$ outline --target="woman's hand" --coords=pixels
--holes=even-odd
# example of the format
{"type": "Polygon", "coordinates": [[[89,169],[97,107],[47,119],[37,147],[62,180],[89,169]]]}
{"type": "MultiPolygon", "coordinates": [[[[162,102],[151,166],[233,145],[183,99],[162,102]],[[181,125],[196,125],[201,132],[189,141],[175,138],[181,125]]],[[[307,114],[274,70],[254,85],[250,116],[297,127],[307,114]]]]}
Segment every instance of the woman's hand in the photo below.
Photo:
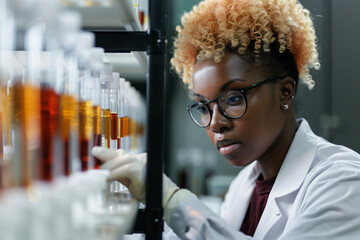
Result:
{"type": "MultiPolygon", "coordinates": [[[[114,151],[107,148],[101,147],[94,147],[92,150],[92,154],[96,157],[105,162],[101,167],[103,169],[107,169],[111,172],[108,178],[109,181],[117,180],[126,186],[133,195],[141,202],[145,203],[145,196],[146,192],[145,187],[145,178],[147,157],[146,153],[137,154],[131,153],[127,153],[123,150],[114,151]]],[[[168,178],[163,174],[163,207],[165,207],[167,203],[173,194],[180,188],[175,184],[168,178]]]]}

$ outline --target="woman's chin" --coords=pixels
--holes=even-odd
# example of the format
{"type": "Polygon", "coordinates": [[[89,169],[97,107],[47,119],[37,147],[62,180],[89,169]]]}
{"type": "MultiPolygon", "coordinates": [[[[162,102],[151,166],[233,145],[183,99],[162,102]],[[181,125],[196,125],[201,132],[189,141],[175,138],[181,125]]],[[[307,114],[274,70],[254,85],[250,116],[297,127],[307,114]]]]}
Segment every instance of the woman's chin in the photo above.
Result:
{"type": "Polygon", "coordinates": [[[235,167],[239,167],[240,168],[245,167],[252,163],[255,160],[249,160],[241,159],[229,156],[225,157],[228,162],[235,167]]]}

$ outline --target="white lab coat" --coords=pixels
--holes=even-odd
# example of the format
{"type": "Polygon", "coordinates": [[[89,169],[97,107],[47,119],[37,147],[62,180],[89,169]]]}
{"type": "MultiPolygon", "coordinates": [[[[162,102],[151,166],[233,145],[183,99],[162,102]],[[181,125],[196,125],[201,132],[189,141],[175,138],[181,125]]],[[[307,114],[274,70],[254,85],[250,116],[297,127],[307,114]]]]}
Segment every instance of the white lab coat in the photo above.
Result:
{"type": "MultiPolygon", "coordinates": [[[[241,225],[247,210],[252,192],[255,186],[255,182],[260,173],[257,162],[252,163],[239,173],[230,186],[221,209],[221,218],[213,213],[197,199],[195,195],[190,195],[181,202],[175,209],[168,223],[174,232],[182,239],[198,240],[203,239],[209,240],[232,239],[243,240],[247,239],[268,240],[301,240],[318,239],[325,240],[332,239],[351,240],[360,239],[360,155],[345,147],[332,144],[314,134],[311,130],[306,120],[300,118],[301,123],[279,172],[269,197],[256,231],[253,237],[247,236],[239,231],[241,225]]],[[[170,232],[164,234],[164,239],[173,239],[170,232]]]]}

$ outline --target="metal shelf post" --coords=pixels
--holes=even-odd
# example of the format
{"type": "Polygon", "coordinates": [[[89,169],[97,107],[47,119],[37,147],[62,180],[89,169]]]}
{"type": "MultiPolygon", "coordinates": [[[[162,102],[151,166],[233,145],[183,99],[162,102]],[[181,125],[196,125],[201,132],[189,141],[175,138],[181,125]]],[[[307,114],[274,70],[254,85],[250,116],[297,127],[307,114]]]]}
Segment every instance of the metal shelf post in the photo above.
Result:
{"type": "Polygon", "coordinates": [[[150,42],[149,57],[147,87],[147,109],[148,113],[147,124],[147,143],[148,161],[146,175],[146,187],[147,191],[146,196],[145,233],[148,240],[162,239],[163,225],[162,190],[162,177],[163,169],[164,147],[165,103],[165,70],[166,48],[166,41],[165,24],[167,16],[166,11],[166,4],[165,0],[149,0],[149,26],[150,42]]]}

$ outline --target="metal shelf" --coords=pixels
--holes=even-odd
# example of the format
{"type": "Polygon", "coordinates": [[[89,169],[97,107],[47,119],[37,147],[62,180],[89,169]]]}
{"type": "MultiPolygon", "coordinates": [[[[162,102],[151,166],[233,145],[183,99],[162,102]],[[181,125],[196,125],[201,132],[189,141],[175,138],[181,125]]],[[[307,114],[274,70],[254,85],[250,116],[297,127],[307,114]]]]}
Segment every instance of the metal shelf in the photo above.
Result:
{"type": "Polygon", "coordinates": [[[113,0],[111,1],[102,1],[107,3],[106,4],[100,5],[76,6],[65,6],[67,9],[74,10],[81,13],[84,28],[109,29],[115,29],[127,31],[143,31],[142,27],[138,18],[138,15],[134,6],[132,0],[113,0]]]}
{"type": "Polygon", "coordinates": [[[147,64],[147,57],[145,53],[138,52],[124,53],[118,54],[120,53],[114,53],[108,52],[110,53],[105,53],[105,58],[113,64],[113,71],[121,73],[121,77],[123,77],[128,80],[132,82],[146,82],[147,64]]]}
{"type": "MultiPolygon", "coordinates": [[[[133,0],[117,0],[112,7],[106,8],[96,9],[97,7],[89,9],[85,8],[77,9],[83,14],[84,20],[84,29],[94,31],[96,38],[96,46],[104,48],[110,58],[116,53],[136,51],[146,52],[147,56],[146,92],[147,112],[147,144],[146,148],[148,157],[146,175],[146,208],[138,212],[134,232],[144,232],[147,239],[155,240],[162,239],[163,225],[162,188],[163,159],[164,155],[165,103],[165,91],[166,39],[165,24],[167,19],[166,8],[166,0],[149,0],[149,29],[146,31],[141,31],[133,20],[138,18],[128,9],[133,0]]],[[[141,62],[145,59],[140,53],[137,60],[141,62]]],[[[120,73],[124,75],[126,71],[120,73]]]]}
{"type": "Polygon", "coordinates": [[[121,73],[121,76],[132,82],[146,82],[147,58],[145,53],[146,49],[142,50],[130,47],[129,51],[117,50],[118,46],[124,45],[122,42],[124,38],[117,38],[115,33],[121,33],[138,32],[145,33],[143,30],[139,20],[137,11],[133,4],[132,0],[116,0],[112,1],[103,1],[108,3],[104,6],[64,6],[69,10],[77,11],[82,15],[83,29],[95,32],[96,36],[97,46],[106,46],[105,50],[106,50],[105,56],[113,65],[113,70],[121,73]],[[104,42],[104,37],[107,41],[104,42]],[[128,52],[126,53],[119,53],[121,52],[128,52]]]}

